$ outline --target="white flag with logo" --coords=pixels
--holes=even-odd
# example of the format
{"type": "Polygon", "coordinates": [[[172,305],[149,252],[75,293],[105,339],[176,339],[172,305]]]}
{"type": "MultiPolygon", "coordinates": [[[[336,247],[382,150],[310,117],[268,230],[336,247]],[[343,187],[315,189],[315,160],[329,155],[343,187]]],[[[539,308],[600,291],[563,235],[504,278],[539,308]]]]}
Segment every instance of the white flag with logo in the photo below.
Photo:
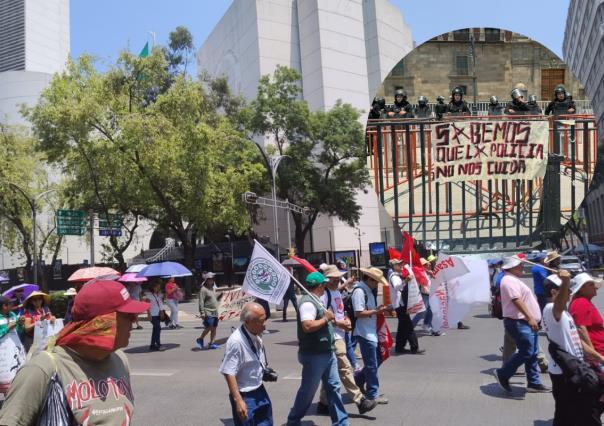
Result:
{"type": "Polygon", "coordinates": [[[283,266],[257,241],[255,242],[253,253],[247,270],[242,289],[246,293],[275,304],[279,303],[283,298],[285,293],[289,286],[291,277],[287,269],[283,266]]]}

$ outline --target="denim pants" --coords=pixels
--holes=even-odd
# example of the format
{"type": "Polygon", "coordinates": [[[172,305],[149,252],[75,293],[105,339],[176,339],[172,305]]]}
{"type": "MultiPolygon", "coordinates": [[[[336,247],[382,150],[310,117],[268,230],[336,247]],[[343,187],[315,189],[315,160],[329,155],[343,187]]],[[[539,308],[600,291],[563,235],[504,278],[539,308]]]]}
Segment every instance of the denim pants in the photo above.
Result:
{"type": "Polygon", "coordinates": [[[152,316],[151,319],[152,328],[151,341],[151,346],[160,346],[161,321],[159,316],[152,316]]]}
{"type": "Polygon", "coordinates": [[[363,368],[355,377],[357,384],[361,390],[365,389],[365,395],[367,399],[372,400],[376,399],[378,396],[379,383],[378,374],[378,366],[380,357],[378,353],[378,343],[371,341],[359,336],[355,336],[359,344],[363,360],[364,366],[363,368]]]}
{"type": "Polygon", "coordinates": [[[345,335],[346,351],[348,359],[352,366],[353,370],[357,370],[357,361],[355,352],[356,342],[355,338],[350,332],[346,332],[345,335]]]}
{"type": "Polygon", "coordinates": [[[502,367],[499,372],[504,379],[509,380],[516,372],[519,367],[524,363],[528,385],[536,385],[541,384],[537,360],[537,356],[539,348],[538,341],[538,333],[533,331],[529,326],[527,321],[504,318],[504,325],[506,330],[515,342],[517,347],[517,351],[502,367]]]}
{"type": "Polygon", "coordinates": [[[263,384],[260,387],[252,391],[240,393],[247,407],[247,420],[242,422],[237,415],[235,402],[229,393],[229,398],[231,405],[234,424],[236,426],[273,426],[272,408],[272,404],[263,384]]]}
{"type": "Polygon", "coordinates": [[[289,413],[287,421],[287,426],[299,426],[301,422],[312,402],[321,381],[326,392],[332,425],[337,426],[348,426],[348,415],[345,409],[340,393],[340,380],[338,374],[337,363],[334,351],[317,354],[310,354],[298,353],[298,359],[302,366],[302,380],[296,396],[294,404],[289,413]]]}

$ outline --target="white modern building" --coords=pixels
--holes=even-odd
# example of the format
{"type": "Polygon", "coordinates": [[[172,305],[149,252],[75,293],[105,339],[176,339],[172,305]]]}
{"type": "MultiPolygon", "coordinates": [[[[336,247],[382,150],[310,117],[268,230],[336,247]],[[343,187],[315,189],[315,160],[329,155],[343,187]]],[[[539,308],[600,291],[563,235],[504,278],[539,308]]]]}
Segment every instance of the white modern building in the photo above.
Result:
{"type": "Polygon", "coordinates": [[[586,197],[584,205],[586,207],[589,233],[592,242],[600,245],[604,244],[604,225],[602,219],[604,215],[604,191],[602,178],[604,174],[604,124],[604,0],[571,0],[568,11],[563,48],[564,59],[585,88],[586,93],[592,102],[595,117],[599,131],[599,162],[595,172],[601,174],[600,178],[594,178],[595,185],[586,197]]]}
{"type": "MultiPolygon", "coordinates": [[[[231,89],[249,99],[255,98],[259,77],[273,72],[278,64],[298,70],[302,77],[302,95],[312,109],[329,109],[339,99],[365,111],[369,109],[370,102],[383,80],[397,62],[413,48],[411,31],[404,21],[401,11],[387,0],[235,0],[197,53],[198,71],[205,71],[214,76],[227,76],[231,89]]],[[[373,191],[358,193],[358,200],[364,207],[358,231],[333,218],[323,217],[314,225],[313,238],[315,251],[354,250],[363,247],[362,263],[369,263],[369,257],[366,253],[368,242],[384,241],[384,232],[390,231],[389,241],[392,245],[392,221],[373,191]]],[[[285,220],[281,219],[280,246],[288,246],[285,220]]],[[[270,212],[267,213],[266,233],[270,235],[270,212]]]]}

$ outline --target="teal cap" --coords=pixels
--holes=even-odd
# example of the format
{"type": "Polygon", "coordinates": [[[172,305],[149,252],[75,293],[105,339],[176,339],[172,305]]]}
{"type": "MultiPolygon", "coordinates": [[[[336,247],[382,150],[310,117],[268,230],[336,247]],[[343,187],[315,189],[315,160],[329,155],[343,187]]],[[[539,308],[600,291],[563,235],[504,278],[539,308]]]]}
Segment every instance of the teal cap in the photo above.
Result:
{"type": "Polygon", "coordinates": [[[325,283],[329,281],[328,280],[322,273],[318,272],[313,272],[309,274],[308,274],[305,281],[308,286],[312,287],[320,285],[325,283]]]}

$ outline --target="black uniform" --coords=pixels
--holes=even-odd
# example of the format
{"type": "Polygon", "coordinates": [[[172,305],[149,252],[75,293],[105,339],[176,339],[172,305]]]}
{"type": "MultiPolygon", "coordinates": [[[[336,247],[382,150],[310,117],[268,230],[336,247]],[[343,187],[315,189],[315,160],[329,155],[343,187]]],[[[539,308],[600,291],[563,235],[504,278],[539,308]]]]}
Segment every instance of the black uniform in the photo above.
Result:
{"type": "Polygon", "coordinates": [[[455,100],[451,100],[451,101],[447,106],[447,111],[445,111],[451,115],[457,116],[464,115],[470,115],[470,111],[465,101],[461,100],[458,102],[453,101],[455,100]]]}
{"type": "Polygon", "coordinates": [[[435,106],[434,110],[435,112],[436,118],[440,120],[447,111],[447,107],[442,100],[439,100],[435,106]]]}
{"type": "Polygon", "coordinates": [[[529,102],[528,105],[530,112],[531,115],[540,115],[543,113],[542,110],[537,103],[533,103],[529,102]]]}
{"type": "Polygon", "coordinates": [[[545,115],[553,114],[555,116],[569,114],[575,114],[576,110],[575,102],[566,98],[561,101],[557,99],[549,103],[545,111],[545,115]],[[572,108],[574,112],[567,111],[572,108]]]}
{"type": "Polygon", "coordinates": [[[425,105],[419,104],[415,109],[415,117],[418,118],[431,118],[432,116],[432,111],[430,106],[429,105],[425,105]]]}
{"type": "Polygon", "coordinates": [[[498,116],[503,115],[503,107],[502,105],[498,103],[494,104],[490,103],[489,105],[488,114],[490,116],[498,116]]]}
{"type": "Polygon", "coordinates": [[[371,108],[369,112],[369,119],[381,119],[382,117],[382,111],[377,105],[373,105],[375,106],[371,108]]]}
{"type": "Polygon", "coordinates": [[[389,112],[394,112],[394,117],[401,118],[413,118],[413,108],[411,104],[405,100],[401,102],[396,102],[390,107],[389,112]],[[407,113],[402,114],[400,113],[404,111],[407,113]]]}
{"type": "Polygon", "coordinates": [[[529,115],[530,113],[530,109],[528,104],[527,103],[517,102],[516,100],[512,100],[514,101],[511,101],[506,105],[505,112],[508,115],[529,115]]]}

